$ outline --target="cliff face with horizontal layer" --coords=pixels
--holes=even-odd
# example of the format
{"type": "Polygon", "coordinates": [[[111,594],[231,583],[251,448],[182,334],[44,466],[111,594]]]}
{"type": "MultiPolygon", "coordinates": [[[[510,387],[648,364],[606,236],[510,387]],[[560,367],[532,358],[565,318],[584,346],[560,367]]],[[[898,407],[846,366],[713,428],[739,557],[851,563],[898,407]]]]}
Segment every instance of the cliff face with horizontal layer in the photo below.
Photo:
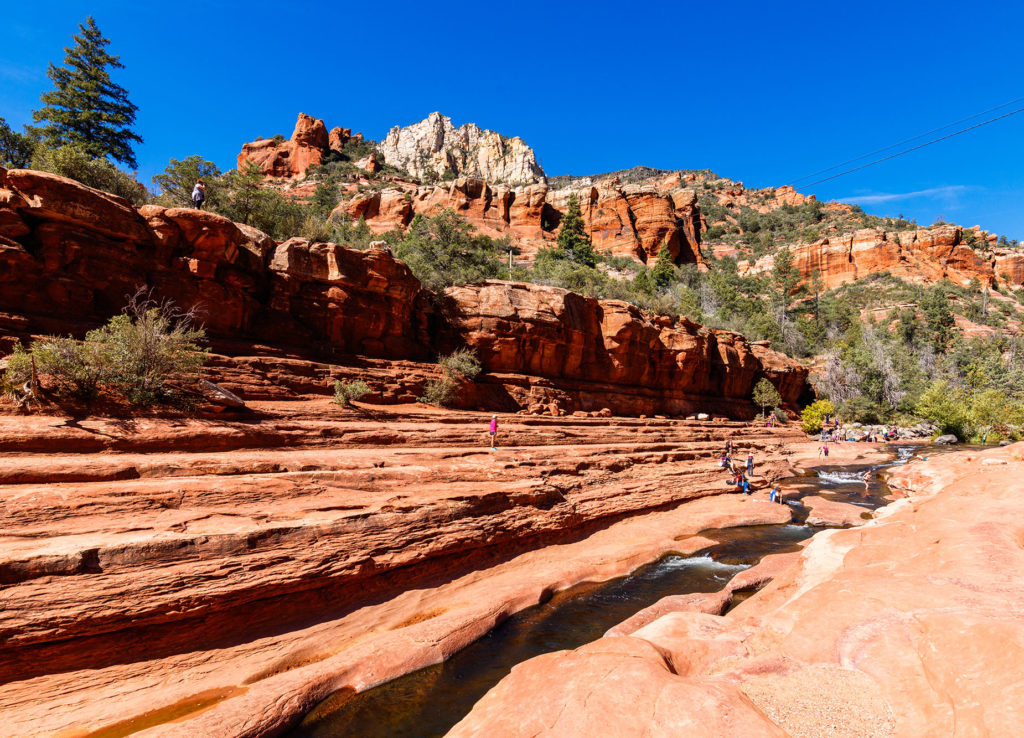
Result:
{"type": "Polygon", "coordinates": [[[531,259],[540,248],[552,247],[557,238],[559,224],[572,194],[577,196],[586,229],[596,250],[633,258],[643,262],[652,262],[662,248],[668,248],[675,264],[703,262],[700,247],[700,213],[694,193],[677,176],[653,183],[623,184],[613,179],[592,184],[554,189],[542,184],[515,187],[488,184],[485,180],[462,177],[446,184],[424,185],[396,182],[383,190],[357,195],[339,204],[335,213],[353,219],[363,218],[375,232],[406,228],[416,214],[432,216],[446,209],[452,209],[483,233],[496,238],[509,237],[520,250],[520,258],[531,259]]]}
{"type": "MultiPolygon", "coordinates": [[[[763,375],[776,381],[787,405],[793,406],[806,385],[806,369],[765,347],[753,347],[738,334],[706,329],[689,322],[647,316],[628,304],[585,298],[560,289],[501,282],[450,289],[438,306],[406,266],[382,250],[359,251],[333,244],[291,239],[280,244],[258,231],[204,211],[147,206],[137,210],[119,198],[54,175],[24,170],[0,171],[0,347],[9,348],[13,338],[51,332],[79,334],[116,313],[141,285],[185,307],[196,307],[218,351],[249,356],[289,351],[301,359],[341,356],[418,362],[420,375],[430,375],[435,357],[464,344],[478,347],[487,376],[463,392],[464,402],[509,410],[542,406],[553,412],[609,410],[616,413],[681,415],[701,411],[749,415],[751,387],[763,375]]],[[[293,366],[291,371],[267,371],[260,381],[300,391],[328,391],[327,377],[319,388],[293,366]]],[[[396,402],[409,395],[409,387],[375,386],[381,402],[396,402]]],[[[262,391],[246,386],[243,377],[235,385],[243,394],[262,391]]],[[[214,375],[232,365],[226,361],[214,365],[214,375]]]]}
{"type": "MultiPolygon", "coordinates": [[[[815,271],[820,275],[825,288],[831,288],[877,273],[886,272],[910,281],[935,282],[946,278],[958,284],[966,284],[976,278],[984,285],[993,285],[997,278],[1015,287],[1024,283],[1024,258],[1015,249],[993,249],[978,251],[964,244],[964,231],[958,226],[947,225],[912,231],[889,232],[879,229],[865,229],[790,247],[794,265],[803,279],[809,279],[815,271]]],[[[740,273],[755,274],[771,272],[775,257],[768,255],[754,262],[744,261],[739,263],[740,273]]]]}

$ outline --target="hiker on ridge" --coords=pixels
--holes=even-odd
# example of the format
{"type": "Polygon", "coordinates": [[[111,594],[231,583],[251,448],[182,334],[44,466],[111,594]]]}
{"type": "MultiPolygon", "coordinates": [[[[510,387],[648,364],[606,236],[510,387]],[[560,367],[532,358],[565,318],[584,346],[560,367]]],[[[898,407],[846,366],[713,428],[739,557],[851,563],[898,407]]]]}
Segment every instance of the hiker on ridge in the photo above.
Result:
{"type": "Polygon", "coordinates": [[[205,193],[206,187],[201,179],[197,179],[193,189],[191,197],[195,208],[201,210],[206,197],[205,193]]]}

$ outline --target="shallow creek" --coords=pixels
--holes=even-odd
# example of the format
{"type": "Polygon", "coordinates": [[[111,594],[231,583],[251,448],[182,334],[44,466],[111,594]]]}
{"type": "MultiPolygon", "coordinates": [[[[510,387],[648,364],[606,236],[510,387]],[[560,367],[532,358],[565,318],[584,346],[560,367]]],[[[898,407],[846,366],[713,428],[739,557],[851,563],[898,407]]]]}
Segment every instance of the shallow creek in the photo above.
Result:
{"type": "MultiPolygon", "coordinates": [[[[294,738],[424,738],[442,736],[468,713],[474,704],[518,663],[543,653],[574,648],[601,637],[608,629],[668,595],[719,591],[738,572],[756,564],[764,555],[791,551],[821,528],[792,524],[705,531],[702,535],[719,542],[693,556],[668,555],[623,577],[599,583],[584,583],[558,593],[547,602],[516,614],[445,662],[419,670],[357,695],[336,693],[317,706],[290,735],[294,738]]],[[[893,446],[894,460],[882,464],[837,466],[780,481],[798,524],[807,517],[799,499],[810,494],[864,506],[866,514],[885,503],[888,490],[878,472],[887,467],[904,463],[918,450],[929,455],[938,451],[932,447],[893,446]]]]}

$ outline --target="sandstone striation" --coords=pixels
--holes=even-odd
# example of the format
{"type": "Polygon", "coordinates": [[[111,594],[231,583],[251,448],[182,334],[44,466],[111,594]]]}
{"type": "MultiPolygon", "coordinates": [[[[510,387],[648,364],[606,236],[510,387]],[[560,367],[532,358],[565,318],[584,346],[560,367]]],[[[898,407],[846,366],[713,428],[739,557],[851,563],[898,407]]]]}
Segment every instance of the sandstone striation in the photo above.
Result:
{"type": "Polygon", "coordinates": [[[615,413],[686,415],[703,411],[750,417],[750,389],[762,375],[773,379],[790,409],[806,389],[806,369],[793,360],[732,333],[710,330],[689,322],[649,316],[624,303],[585,298],[566,291],[536,285],[499,282],[448,290],[440,310],[405,264],[379,248],[364,251],[296,238],[278,244],[261,232],[209,212],[147,206],[138,211],[123,200],[54,175],[24,170],[0,171],[0,343],[7,350],[14,340],[48,332],[80,335],[117,312],[140,286],[150,286],[159,296],[198,310],[219,356],[210,377],[246,400],[327,391],[340,366],[359,367],[371,359],[414,362],[401,372],[416,381],[373,383],[377,402],[408,402],[436,372],[435,357],[467,344],[479,348],[486,374],[460,394],[464,406],[562,413],[608,409],[615,413]]]}
{"type": "Polygon", "coordinates": [[[544,182],[544,172],[537,162],[534,151],[518,137],[507,138],[493,131],[481,129],[473,122],[455,128],[448,117],[435,111],[422,121],[404,128],[396,126],[391,129],[379,148],[385,163],[406,171],[414,177],[423,179],[465,176],[479,178],[492,183],[512,186],[544,182]]]}
{"type": "Polygon", "coordinates": [[[1016,574],[1024,564],[1018,529],[1006,522],[1020,518],[1024,485],[1015,469],[1020,465],[1021,444],[1007,448],[913,462],[895,472],[889,483],[910,495],[856,529],[827,531],[814,536],[792,564],[775,573],[773,581],[726,616],[673,611],[624,636],[603,638],[573,651],[553,653],[520,664],[481,700],[450,736],[568,736],[602,734],[642,736],[852,736],[1017,735],[1021,721],[1020,643],[1024,642],[1023,586],[1016,574]]]}
{"type": "Polygon", "coordinates": [[[287,727],[328,694],[344,688],[361,690],[443,659],[509,615],[575,583],[616,577],[671,550],[692,552],[713,543],[698,532],[711,528],[789,521],[789,509],[730,494],[715,460],[726,438],[777,464],[799,431],[755,428],[741,423],[626,419],[501,417],[499,451],[491,452],[480,444],[490,414],[438,412],[421,407],[341,411],[326,400],[250,403],[253,414],[232,419],[109,419],[0,416],[0,506],[6,525],[0,548],[0,715],[10,735],[44,734],[271,735],[287,727]]]}

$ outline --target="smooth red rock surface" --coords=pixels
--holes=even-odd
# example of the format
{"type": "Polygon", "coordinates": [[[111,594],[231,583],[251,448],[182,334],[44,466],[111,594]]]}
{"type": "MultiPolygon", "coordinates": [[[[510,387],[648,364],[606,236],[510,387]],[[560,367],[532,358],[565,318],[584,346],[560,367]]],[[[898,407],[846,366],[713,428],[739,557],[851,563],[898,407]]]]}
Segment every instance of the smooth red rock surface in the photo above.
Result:
{"type": "Polygon", "coordinates": [[[1024,582],[1020,579],[1024,558],[1018,521],[1024,511],[1024,477],[1020,475],[1024,445],[979,452],[966,452],[910,463],[894,472],[890,483],[908,495],[856,529],[821,532],[806,545],[795,565],[784,566],[769,585],[724,617],[690,612],[673,612],[626,636],[600,639],[579,649],[545,655],[516,666],[448,735],[455,736],[583,736],[600,732],[622,736],[734,736],[765,735],[922,736],[957,735],[1017,736],[1023,719],[1024,689],[1020,665],[1024,652],[1024,582]]]}
{"type": "Polygon", "coordinates": [[[716,460],[727,437],[769,463],[783,464],[794,432],[721,422],[501,416],[498,451],[489,451],[484,442],[490,414],[440,412],[430,408],[341,410],[325,400],[251,403],[253,415],[214,420],[142,418],[132,420],[0,415],[0,507],[6,524],[0,542],[0,716],[12,735],[124,728],[125,719],[150,719],[149,735],[263,735],[288,726],[329,693],[347,686],[360,690],[437,661],[488,631],[502,618],[573,584],[619,576],[670,551],[691,552],[710,545],[702,529],[789,521],[790,509],[731,494],[716,460]],[[163,725],[178,708],[184,721],[163,725]],[[215,702],[207,711],[197,711],[204,698],[215,702]]]}

